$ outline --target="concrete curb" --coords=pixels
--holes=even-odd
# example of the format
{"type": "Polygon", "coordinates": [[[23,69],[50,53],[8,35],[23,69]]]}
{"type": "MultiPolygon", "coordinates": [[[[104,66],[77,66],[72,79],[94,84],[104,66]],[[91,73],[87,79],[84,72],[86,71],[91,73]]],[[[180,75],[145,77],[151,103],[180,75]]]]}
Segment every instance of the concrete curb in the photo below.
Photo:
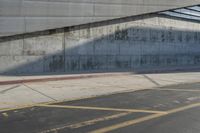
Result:
{"type": "Polygon", "coordinates": [[[90,74],[74,75],[66,76],[58,77],[60,76],[55,77],[51,76],[53,77],[40,78],[24,79],[16,80],[12,80],[0,81],[0,85],[7,85],[16,84],[29,83],[44,82],[52,81],[67,80],[83,79],[90,78],[104,77],[109,76],[115,76],[126,75],[130,73],[102,73],[104,74],[100,73],[102,74],[90,74]]]}

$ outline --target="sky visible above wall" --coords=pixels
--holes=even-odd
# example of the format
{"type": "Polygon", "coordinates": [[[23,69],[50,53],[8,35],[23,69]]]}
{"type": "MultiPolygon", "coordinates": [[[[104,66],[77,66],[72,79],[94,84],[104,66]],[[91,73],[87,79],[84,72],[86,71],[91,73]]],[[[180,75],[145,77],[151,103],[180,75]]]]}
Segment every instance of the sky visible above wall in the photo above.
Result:
{"type": "Polygon", "coordinates": [[[200,22],[200,5],[198,5],[196,6],[186,7],[178,9],[172,10],[161,12],[161,14],[163,14],[176,17],[181,18],[193,20],[198,21],[200,22]]]}

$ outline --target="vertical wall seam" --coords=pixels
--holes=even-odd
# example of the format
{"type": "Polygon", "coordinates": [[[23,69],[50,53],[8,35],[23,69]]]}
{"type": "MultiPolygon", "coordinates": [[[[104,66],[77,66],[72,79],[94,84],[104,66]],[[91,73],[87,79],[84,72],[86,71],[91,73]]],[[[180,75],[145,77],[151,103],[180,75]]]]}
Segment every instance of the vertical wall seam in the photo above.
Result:
{"type": "Polygon", "coordinates": [[[63,37],[64,35],[63,39],[63,43],[62,41],[63,45],[63,53],[64,67],[64,72],[66,72],[66,59],[65,54],[66,56],[65,51],[66,46],[64,45],[66,45],[65,42],[65,34],[66,36],[65,31],[64,29],[63,33],[64,31],[63,37]]]}

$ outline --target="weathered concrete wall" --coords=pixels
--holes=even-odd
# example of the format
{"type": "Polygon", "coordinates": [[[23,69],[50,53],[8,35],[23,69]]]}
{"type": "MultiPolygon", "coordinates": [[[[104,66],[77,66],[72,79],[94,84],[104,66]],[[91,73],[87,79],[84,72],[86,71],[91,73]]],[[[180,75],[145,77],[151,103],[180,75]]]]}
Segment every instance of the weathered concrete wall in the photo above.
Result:
{"type": "Polygon", "coordinates": [[[0,0],[0,36],[14,35],[17,34],[43,30],[76,25],[83,24],[116,18],[131,16],[147,13],[166,10],[170,9],[175,8],[199,4],[199,0],[0,0]]]}
{"type": "Polygon", "coordinates": [[[116,71],[124,70],[137,72],[143,69],[151,69],[164,68],[166,69],[176,67],[200,66],[200,24],[198,23],[174,19],[161,16],[152,15],[148,16],[146,15],[140,17],[109,21],[102,23],[96,23],[78,26],[62,29],[55,31],[49,31],[25,35],[5,40],[0,40],[0,72],[9,74],[33,73],[56,72],[103,71],[116,71]]]}

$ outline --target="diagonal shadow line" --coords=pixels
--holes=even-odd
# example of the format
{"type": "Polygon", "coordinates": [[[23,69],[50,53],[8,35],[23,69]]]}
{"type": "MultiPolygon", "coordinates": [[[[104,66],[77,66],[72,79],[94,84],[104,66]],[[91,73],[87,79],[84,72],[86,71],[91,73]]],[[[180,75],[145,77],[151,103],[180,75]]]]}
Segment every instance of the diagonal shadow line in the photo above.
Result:
{"type": "Polygon", "coordinates": [[[42,95],[55,101],[57,101],[57,100],[39,91],[35,89],[34,89],[31,87],[23,83],[24,86],[32,90],[33,91],[34,91],[42,95]]]}
{"type": "Polygon", "coordinates": [[[160,84],[151,78],[146,75],[143,74],[142,76],[147,79],[151,82],[157,86],[160,86],[160,84]]]}
{"type": "Polygon", "coordinates": [[[16,88],[20,86],[21,85],[17,85],[13,86],[4,90],[0,91],[0,94],[3,94],[7,92],[16,88]]]}

